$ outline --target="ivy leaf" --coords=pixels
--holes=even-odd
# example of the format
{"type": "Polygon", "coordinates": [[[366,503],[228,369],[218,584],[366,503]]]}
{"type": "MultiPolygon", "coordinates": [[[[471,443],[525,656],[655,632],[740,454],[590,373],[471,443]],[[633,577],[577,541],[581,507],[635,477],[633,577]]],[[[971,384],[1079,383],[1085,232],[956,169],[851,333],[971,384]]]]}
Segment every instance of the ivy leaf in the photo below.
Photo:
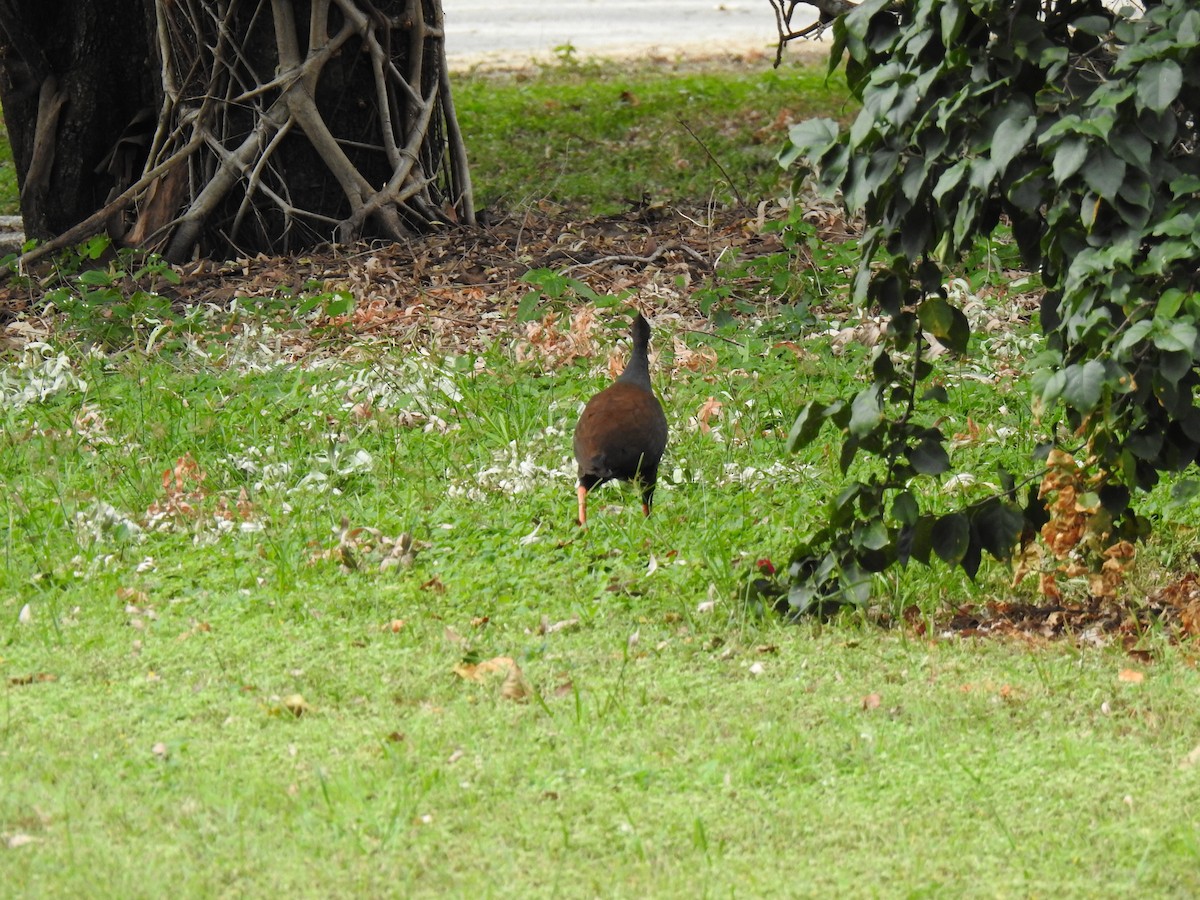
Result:
{"type": "Polygon", "coordinates": [[[991,157],[998,173],[1003,173],[1013,158],[1025,148],[1037,128],[1037,118],[1033,115],[1026,115],[1022,121],[1018,115],[1002,122],[997,128],[993,136],[991,157]]]}
{"type": "Polygon", "coordinates": [[[952,513],[938,519],[933,525],[931,533],[932,549],[943,561],[951,565],[957,565],[966,554],[970,541],[970,524],[967,516],[961,513],[952,513]]]}
{"type": "Polygon", "coordinates": [[[1087,166],[1083,170],[1084,181],[1098,196],[1108,199],[1114,198],[1125,182],[1126,163],[1106,148],[1090,155],[1087,166]]]}
{"type": "Polygon", "coordinates": [[[801,157],[814,161],[837,143],[839,130],[837,122],[828,118],[816,118],[793,124],[789,130],[789,138],[792,145],[779,154],[779,161],[782,166],[789,167],[801,157]]]}
{"type": "Polygon", "coordinates": [[[1113,25],[1107,16],[1099,15],[1085,15],[1074,19],[1070,23],[1073,28],[1084,33],[1096,36],[1101,36],[1107,33],[1113,25]]]}
{"type": "Polygon", "coordinates": [[[1165,111],[1178,97],[1183,81],[1183,74],[1179,65],[1172,60],[1155,60],[1142,65],[1137,76],[1137,95],[1139,107],[1157,112],[1165,111]]]}
{"type": "Polygon", "coordinates": [[[1154,327],[1153,321],[1146,319],[1133,323],[1122,336],[1113,349],[1114,357],[1122,360],[1129,359],[1135,349],[1147,336],[1154,327]]]}
{"type": "Polygon", "coordinates": [[[1088,152],[1088,144],[1080,138],[1070,138],[1062,142],[1057,149],[1054,156],[1052,170],[1055,181],[1061,185],[1081,168],[1086,160],[1088,152]]]}
{"type": "Polygon", "coordinates": [[[1191,354],[1196,347],[1197,337],[1197,330],[1195,325],[1187,322],[1163,323],[1156,319],[1153,340],[1154,345],[1159,349],[1165,351],[1183,351],[1191,354]]]}

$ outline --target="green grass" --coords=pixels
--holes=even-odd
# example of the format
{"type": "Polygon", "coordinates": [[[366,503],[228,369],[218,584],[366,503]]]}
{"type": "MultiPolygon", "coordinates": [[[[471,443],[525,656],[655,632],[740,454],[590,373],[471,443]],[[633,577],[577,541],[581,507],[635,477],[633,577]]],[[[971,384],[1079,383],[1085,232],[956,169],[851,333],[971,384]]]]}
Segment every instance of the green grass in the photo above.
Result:
{"type": "MultiPolygon", "coordinates": [[[[589,529],[575,528],[570,433],[581,402],[607,381],[597,362],[516,363],[517,333],[476,355],[322,331],[300,365],[286,355],[291,324],[313,325],[283,294],[274,310],[230,322],[205,311],[157,331],[163,307],[142,297],[105,318],[78,296],[44,345],[0,356],[0,800],[0,866],[6,896],[154,895],[327,896],[1191,896],[1200,890],[1200,765],[1180,765],[1200,741],[1196,648],[1144,634],[1153,663],[1135,663],[1116,649],[965,639],[879,628],[867,613],[793,626],[752,614],[738,598],[759,557],[780,565],[841,480],[832,439],[787,458],[780,445],[800,403],[853,386],[869,348],[815,335],[849,325],[854,317],[828,298],[811,306],[815,324],[743,323],[731,341],[687,333],[719,356],[712,372],[667,374],[674,356],[665,328],[655,331],[656,379],[673,431],[653,517],[643,520],[635,493],[606,485],[593,494],[589,529]],[[505,698],[500,679],[475,684],[454,668],[499,657],[516,659],[531,690],[524,703],[505,698]],[[382,569],[376,547],[408,531],[417,543],[413,564],[382,569]],[[189,456],[204,473],[168,494],[163,475],[189,456]],[[688,423],[709,396],[726,404],[708,433],[688,423]],[[371,528],[349,544],[356,568],[343,568],[334,551],[345,528],[371,528]]],[[[1028,457],[1039,431],[1008,362],[1036,349],[1037,336],[1020,327],[980,339],[970,360],[945,370],[952,401],[939,412],[947,435],[966,430],[967,418],[1005,433],[956,448],[953,461],[987,480],[1001,461],[1016,470],[1028,457]]],[[[958,603],[1013,597],[1007,568],[986,561],[976,585],[942,567],[911,569],[880,584],[877,612],[894,615],[915,602],[929,620],[958,603]]],[[[629,321],[620,310],[601,310],[603,348],[622,337],[629,321]]],[[[1190,548],[1151,545],[1170,567],[1190,548]]],[[[1135,574],[1148,591],[1159,573],[1148,563],[1135,574]]],[[[938,491],[929,497],[949,509],[964,495],[938,491]]]]}
{"type": "Polygon", "coordinates": [[[480,206],[516,208],[546,200],[600,214],[616,212],[638,203],[732,203],[740,196],[749,204],[788,192],[788,176],[775,161],[791,123],[820,114],[846,119],[853,112],[841,73],[827,80],[822,66],[786,64],[776,71],[759,62],[719,71],[689,68],[674,72],[656,67],[602,63],[553,67],[538,77],[523,75],[467,74],[456,76],[453,88],[458,115],[465,134],[480,206]]]}
{"type": "MultiPolygon", "coordinates": [[[[181,894],[689,896],[699,894],[1187,894],[1199,888],[1198,774],[1177,764],[1200,740],[1194,718],[1200,676],[1185,654],[1150,637],[1157,658],[1142,685],[1119,682],[1120,653],[916,638],[847,619],[833,626],[790,626],[749,616],[736,597],[755,557],[781,555],[838,479],[825,450],[780,467],[779,434],[792,398],[831,389],[857,365],[849,356],[798,368],[787,356],[715,342],[723,360],[713,381],[660,378],[674,433],[655,516],[643,521],[634,496],[609,486],[596,492],[589,531],[574,527],[568,439],[578,402],[604,381],[590,366],[551,370],[511,362],[511,344],[474,359],[422,359],[403,346],[353,364],[318,354],[303,368],[278,364],[266,335],[222,344],[201,338],[211,355],[95,354],[63,344],[78,386],[5,411],[0,449],[0,514],[8,526],[1,551],[0,835],[28,842],[5,851],[6,883],[13,894],[74,896],[102,883],[114,894],[143,897],[168,882],[181,894]],[[378,571],[379,557],[363,549],[353,573],[326,558],[343,520],[393,536],[409,530],[422,548],[411,567],[378,571]],[[206,473],[195,514],[166,518],[163,530],[130,535],[112,521],[147,523],[150,507],[164,498],[162,474],[189,452],[206,473]],[[456,664],[512,656],[537,695],[523,704],[454,674],[456,664]],[[728,402],[720,437],[687,429],[687,418],[710,393],[728,402]],[[254,505],[250,531],[216,526],[220,497],[232,508],[243,488],[254,505]],[[406,409],[439,417],[450,431],[403,425],[406,409]],[[741,352],[762,353],[759,371],[735,373],[741,352]],[[310,708],[297,720],[284,706],[298,692],[310,708]],[[376,414],[360,419],[351,406],[370,397],[376,414]],[[747,466],[772,475],[743,483],[747,466]],[[543,635],[540,624],[579,621],[543,635]]],[[[896,609],[916,599],[930,612],[981,593],[1003,594],[1006,573],[993,566],[976,589],[942,570],[915,570],[883,598],[896,609]]],[[[33,382],[34,370],[8,362],[8,391],[33,382]]]]}

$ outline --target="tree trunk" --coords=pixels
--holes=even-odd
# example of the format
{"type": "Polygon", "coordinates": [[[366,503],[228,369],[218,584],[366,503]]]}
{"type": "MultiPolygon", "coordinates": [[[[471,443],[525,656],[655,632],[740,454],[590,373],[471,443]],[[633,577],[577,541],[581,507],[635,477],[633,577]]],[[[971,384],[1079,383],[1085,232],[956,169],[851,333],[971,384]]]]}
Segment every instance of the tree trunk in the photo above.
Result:
{"type": "Polygon", "coordinates": [[[0,0],[0,97],[16,164],[26,234],[43,240],[63,232],[105,204],[112,182],[110,176],[96,173],[125,125],[135,119],[139,110],[153,105],[157,78],[147,65],[148,47],[142,21],[144,0],[95,0],[87,3],[61,4],[54,14],[39,0],[0,0]]]}
{"type": "Polygon", "coordinates": [[[394,238],[447,224],[473,222],[473,202],[466,158],[449,91],[439,0],[96,0],[71,4],[55,30],[38,25],[32,0],[0,0],[0,89],[22,187],[22,209],[29,233],[60,245],[105,229],[119,244],[157,249],[175,263],[197,254],[217,256],[296,252],[325,242],[394,238]],[[97,98],[66,84],[68,77],[88,85],[97,98]],[[63,124],[78,120],[88,127],[68,129],[63,124]],[[48,163],[37,142],[53,151],[48,163]],[[121,33],[120,47],[104,35],[121,33]]]}

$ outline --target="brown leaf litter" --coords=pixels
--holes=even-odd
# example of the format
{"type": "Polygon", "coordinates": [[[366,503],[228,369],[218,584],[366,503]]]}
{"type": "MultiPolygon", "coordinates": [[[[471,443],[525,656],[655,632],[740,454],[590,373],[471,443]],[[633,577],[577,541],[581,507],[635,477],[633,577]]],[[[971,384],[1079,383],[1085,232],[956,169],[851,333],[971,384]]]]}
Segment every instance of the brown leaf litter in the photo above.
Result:
{"type": "MultiPolygon", "coordinates": [[[[522,352],[556,361],[595,354],[608,340],[588,341],[591,323],[554,320],[516,325],[515,306],[532,287],[520,278],[532,269],[564,270],[600,295],[628,296],[654,316],[671,320],[673,328],[709,329],[692,298],[692,289],[711,275],[720,256],[733,248],[741,261],[783,251],[782,243],[764,225],[785,213],[708,208],[690,209],[639,203],[619,215],[582,217],[548,203],[488,219],[477,228],[448,230],[397,243],[324,248],[297,257],[257,257],[226,261],[201,260],[178,267],[179,284],[138,282],[136,288],[156,290],[183,308],[206,306],[231,313],[224,330],[236,332],[247,318],[236,313],[267,301],[284,301],[280,316],[287,328],[272,339],[296,362],[324,348],[332,335],[353,342],[403,342],[442,352],[474,351],[517,333],[523,337],[522,352]],[[355,300],[352,311],[322,321],[318,329],[297,328],[286,305],[299,297],[345,291],[355,300]]],[[[59,284],[48,262],[28,279],[0,284],[0,332],[6,345],[18,346],[45,336],[54,324],[40,318],[46,294],[59,284]]]]}

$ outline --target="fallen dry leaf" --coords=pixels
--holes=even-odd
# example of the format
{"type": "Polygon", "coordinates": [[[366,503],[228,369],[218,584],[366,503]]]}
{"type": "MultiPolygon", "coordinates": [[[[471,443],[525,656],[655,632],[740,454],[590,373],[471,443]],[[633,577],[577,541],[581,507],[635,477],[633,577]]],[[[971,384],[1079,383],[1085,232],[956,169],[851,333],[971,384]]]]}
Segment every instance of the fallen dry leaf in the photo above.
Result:
{"type": "Polygon", "coordinates": [[[501,689],[501,697],[516,702],[526,702],[532,694],[532,688],[519,667],[515,662],[509,670],[501,689]]]}
{"type": "Polygon", "coordinates": [[[504,679],[499,693],[503,698],[523,703],[533,694],[533,690],[519,666],[511,657],[500,656],[476,664],[462,663],[455,666],[453,671],[462,679],[479,683],[484,683],[502,675],[504,679]]]}
{"type": "Polygon", "coordinates": [[[402,619],[394,619],[380,627],[385,632],[398,633],[404,629],[406,625],[406,621],[402,619]]]}
{"type": "Polygon", "coordinates": [[[547,617],[543,616],[535,633],[541,635],[547,635],[572,629],[579,625],[580,621],[578,616],[556,622],[551,623],[547,617]]]}
{"type": "Polygon", "coordinates": [[[862,697],[861,705],[863,710],[873,710],[879,708],[881,704],[881,695],[878,693],[872,693],[862,697]]]}
{"type": "Polygon", "coordinates": [[[150,600],[148,596],[145,592],[138,589],[123,587],[116,588],[116,598],[127,605],[133,605],[143,607],[149,606],[150,600]]]}
{"type": "Polygon", "coordinates": [[[295,717],[298,718],[309,712],[310,708],[301,694],[296,693],[284,697],[281,702],[281,707],[295,717]]]}
{"type": "Polygon", "coordinates": [[[1118,681],[1131,684],[1139,684],[1144,681],[1145,675],[1141,671],[1126,668],[1121,670],[1118,675],[1118,681]]]}
{"type": "Polygon", "coordinates": [[[34,843],[37,839],[25,833],[16,833],[3,836],[3,842],[8,849],[16,849],[34,843]]]}
{"type": "Polygon", "coordinates": [[[516,667],[516,662],[510,657],[500,656],[475,664],[461,663],[455,666],[453,670],[460,677],[466,680],[482,683],[492,676],[499,674],[507,675],[512,668],[516,667]]]}
{"type": "Polygon", "coordinates": [[[40,683],[54,682],[58,680],[56,675],[48,673],[33,673],[35,674],[10,676],[7,682],[9,686],[23,686],[40,683]]]}

